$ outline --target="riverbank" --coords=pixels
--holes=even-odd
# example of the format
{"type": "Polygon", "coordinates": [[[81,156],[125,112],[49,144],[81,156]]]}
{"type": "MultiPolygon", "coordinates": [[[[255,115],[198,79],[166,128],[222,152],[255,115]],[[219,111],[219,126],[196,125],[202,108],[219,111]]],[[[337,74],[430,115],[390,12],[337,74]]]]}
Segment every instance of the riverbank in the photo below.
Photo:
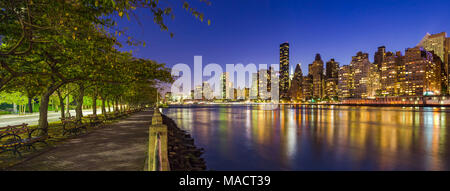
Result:
{"type": "Polygon", "coordinates": [[[205,160],[201,157],[204,151],[202,148],[197,148],[194,143],[194,140],[189,133],[177,127],[176,123],[170,118],[162,114],[163,123],[167,125],[168,131],[168,155],[170,167],[171,171],[202,171],[207,169],[205,160]]]}

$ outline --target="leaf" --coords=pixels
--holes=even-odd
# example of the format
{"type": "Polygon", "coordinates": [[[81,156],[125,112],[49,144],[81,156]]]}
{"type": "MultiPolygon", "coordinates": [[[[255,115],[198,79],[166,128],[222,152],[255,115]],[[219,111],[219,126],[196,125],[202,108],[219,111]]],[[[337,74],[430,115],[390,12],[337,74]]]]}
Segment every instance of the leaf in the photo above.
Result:
{"type": "Polygon", "coordinates": [[[119,13],[120,18],[121,17],[123,16],[123,12],[121,10],[119,13]]]}
{"type": "Polygon", "coordinates": [[[208,22],[208,26],[212,25],[211,24],[211,20],[207,19],[209,20],[206,22],[208,22]]]}

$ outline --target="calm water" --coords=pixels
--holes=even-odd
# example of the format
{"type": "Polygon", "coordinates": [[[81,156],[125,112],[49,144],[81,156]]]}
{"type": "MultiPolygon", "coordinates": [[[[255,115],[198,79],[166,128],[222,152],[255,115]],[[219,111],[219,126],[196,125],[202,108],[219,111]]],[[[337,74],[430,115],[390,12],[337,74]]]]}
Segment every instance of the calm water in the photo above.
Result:
{"type": "Polygon", "coordinates": [[[204,155],[209,169],[214,170],[450,170],[450,108],[353,107],[341,106],[282,106],[276,110],[266,110],[261,106],[207,106],[187,108],[167,108],[162,111],[177,122],[179,127],[190,132],[198,146],[203,147],[206,151],[204,155]]]}

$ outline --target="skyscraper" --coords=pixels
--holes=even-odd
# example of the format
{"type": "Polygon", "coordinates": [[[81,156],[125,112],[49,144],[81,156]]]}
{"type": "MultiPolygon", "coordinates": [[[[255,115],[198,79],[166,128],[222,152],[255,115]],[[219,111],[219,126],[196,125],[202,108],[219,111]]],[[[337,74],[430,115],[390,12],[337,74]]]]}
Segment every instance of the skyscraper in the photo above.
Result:
{"type": "Polygon", "coordinates": [[[303,90],[302,85],[303,81],[302,80],[303,76],[300,64],[297,64],[297,65],[295,69],[294,76],[291,82],[290,91],[290,97],[294,100],[298,101],[302,99],[303,95],[303,90]]]}
{"type": "Polygon", "coordinates": [[[341,67],[340,66],[339,73],[338,92],[338,96],[340,99],[344,99],[352,97],[351,93],[350,95],[350,91],[352,84],[352,75],[351,68],[349,65],[345,65],[341,67]]]}
{"type": "Polygon", "coordinates": [[[339,63],[337,62],[333,59],[332,59],[326,63],[326,67],[325,84],[325,96],[326,96],[331,99],[332,98],[337,96],[337,89],[339,73],[339,63]]]}
{"type": "Polygon", "coordinates": [[[407,49],[405,55],[404,59],[405,69],[405,88],[406,86],[405,94],[409,96],[435,95],[440,95],[441,86],[440,85],[440,67],[441,63],[438,61],[433,61],[434,54],[418,47],[407,49]]]}
{"type": "Polygon", "coordinates": [[[359,52],[358,51],[357,55],[352,57],[352,61],[350,64],[352,75],[352,82],[350,90],[350,94],[355,98],[367,98],[368,96],[368,82],[370,73],[371,65],[372,65],[369,60],[368,55],[367,53],[359,52]]]}
{"type": "Polygon", "coordinates": [[[308,76],[304,76],[302,80],[303,96],[302,96],[304,100],[309,100],[313,98],[313,79],[311,75],[306,75],[308,76]]]}
{"type": "Polygon", "coordinates": [[[324,86],[324,64],[321,58],[320,54],[316,54],[315,61],[311,64],[309,66],[309,73],[312,77],[313,83],[313,97],[318,98],[323,98],[324,86]]]}
{"type": "Polygon", "coordinates": [[[388,97],[394,96],[398,96],[399,92],[397,84],[399,80],[397,76],[400,71],[398,71],[398,60],[396,56],[393,52],[388,52],[387,51],[386,56],[381,65],[381,80],[382,90],[381,95],[388,97]]]}
{"type": "Polygon", "coordinates": [[[279,91],[280,99],[283,100],[289,100],[289,42],[288,44],[287,42],[280,45],[280,71],[279,80],[280,78],[279,85],[279,91]]]}
{"type": "Polygon", "coordinates": [[[221,79],[222,95],[222,99],[232,99],[230,98],[234,97],[234,92],[232,92],[233,83],[231,82],[229,78],[229,73],[227,72],[223,72],[225,73],[222,73],[221,79]]]}
{"type": "Polygon", "coordinates": [[[373,64],[377,66],[378,70],[381,71],[382,64],[384,61],[386,57],[386,47],[384,46],[380,46],[382,47],[378,47],[378,51],[376,52],[375,53],[374,58],[374,62],[373,64]]]}
{"type": "MultiPolygon", "coordinates": [[[[440,72],[443,73],[440,75],[445,75],[443,83],[445,83],[446,87],[450,86],[450,79],[449,71],[450,63],[449,65],[450,43],[450,38],[447,37],[447,33],[446,32],[442,32],[442,33],[435,34],[431,34],[427,33],[417,46],[417,47],[421,47],[428,51],[432,52],[438,56],[441,60],[443,65],[440,67],[444,69],[440,72]]],[[[450,90],[446,92],[450,94],[450,90]]]]}
{"type": "Polygon", "coordinates": [[[268,75],[269,75],[267,69],[260,69],[258,72],[257,78],[258,82],[258,95],[259,99],[264,100],[266,100],[270,98],[270,95],[267,90],[268,82],[267,82],[269,78],[268,75]]]}
{"type": "Polygon", "coordinates": [[[259,99],[258,95],[259,93],[258,94],[259,88],[259,82],[258,73],[252,73],[252,82],[249,97],[250,95],[250,99],[255,100],[259,99]]]}

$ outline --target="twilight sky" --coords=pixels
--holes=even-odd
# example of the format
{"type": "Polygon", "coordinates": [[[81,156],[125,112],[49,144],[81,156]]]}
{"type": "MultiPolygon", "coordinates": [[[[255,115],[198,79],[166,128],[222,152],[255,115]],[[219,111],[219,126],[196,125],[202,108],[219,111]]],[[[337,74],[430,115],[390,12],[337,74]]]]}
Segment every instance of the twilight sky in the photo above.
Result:
{"type": "Polygon", "coordinates": [[[241,63],[245,65],[250,63],[261,64],[279,64],[279,44],[288,41],[290,45],[290,58],[291,68],[298,63],[302,64],[303,74],[307,73],[307,67],[314,59],[316,53],[320,53],[325,62],[334,57],[342,65],[349,64],[352,56],[361,51],[369,53],[371,61],[378,46],[386,45],[388,51],[402,51],[417,44],[426,33],[450,32],[450,1],[446,0],[275,0],[211,0],[213,5],[207,6],[202,4],[196,7],[213,21],[210,26],[197,20],[183,9],[178,1],[171,2],[175,7],[175,20],[167,20],[169,30],[175,34],[174,38],[170,38],[169,33],[161,31],[144,11],[139,11],[138,16],[142,26],[133,21],[129,24],[123,20],[119,25],[128,27],[130,32],[138,39],[146,41],[147,47],[125,47],[124,50],[132,49],[135,56],[152,59],[172,66],[178,63],[193,65],[194,54],[203,56],[203,65],[211,62],[223,65],[241,63]]]}

